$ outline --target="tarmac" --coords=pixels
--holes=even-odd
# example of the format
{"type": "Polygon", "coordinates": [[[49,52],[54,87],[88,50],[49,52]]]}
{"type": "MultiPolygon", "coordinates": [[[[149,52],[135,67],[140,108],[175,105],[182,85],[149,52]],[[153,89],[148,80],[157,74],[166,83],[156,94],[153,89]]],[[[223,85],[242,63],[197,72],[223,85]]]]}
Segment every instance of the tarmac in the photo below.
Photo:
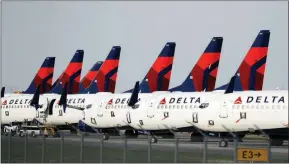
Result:
{"type": "MultiPolygon", "coordinates": [[[[44,140],[42,136],[39,136],[35,138],[28,137],[25,147],[25,137],[21,138],[17,136],[11,137],[10,152],[10,162],[42,162],[49,163],[70,162],[77,163],[82,162],[97,163],[101,162],[106,163],[110,163],[114,162],[118,163],[123,162],[132,163],[145,163],[149,162],[156,163],[173,163],[176,157],[178,163],[202,163],[204,159],[204,143],[200,142],[190,142],[188,137],[183,137],[178,140],[178,147],[175,139],[159,139],[158,143],[154,143],[150,145],[146,136],[141,137],[134,139],[128,139],[125,141],[122,137],[116,136],[104,141],[102,146],[100,136],[84,136],[82,143],[81,141],[81,137],[76,135],[64,135],[62,143],[62,138],[55,138],[49,137],[44,140]],[[45,141],[45,147],[42,146],[45,141]],[[151,150],[149,154],[149,149],[151,150]],[[178,153],[176,154],[176,149],[178,153]]],[[[209,140],[207,143],[208,150],[206,154],[207,162],[214,163],[232,163],[234,158],[234,143],[230,142],[228,147],[218,147],[218,142],[215,140],[209,140]]],[[[273,163],[288,163],[288,141],[285,141],[282,146],[272,146],[271,149],[272,154],[271,157],[273,163]]],[[[238,143],[238,148],[267,148],[267,144],[266,140],[260,139],[246,139],[238,143]]],[[[9,161],[9,136],[1,136],[1,162],[4,163],[9,161]]]]}

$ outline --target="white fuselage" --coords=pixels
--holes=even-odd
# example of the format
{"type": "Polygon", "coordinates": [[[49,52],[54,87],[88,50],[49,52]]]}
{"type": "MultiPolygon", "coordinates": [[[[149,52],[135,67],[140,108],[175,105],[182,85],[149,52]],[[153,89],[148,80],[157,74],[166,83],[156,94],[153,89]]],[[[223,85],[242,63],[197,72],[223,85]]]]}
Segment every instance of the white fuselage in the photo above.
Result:
{"type": "Polygon", "coordinates": [[[284,128],[288,127],[288,90],[284,91],[248,91],[229,94],[223,95],[220,101],[212,101],[212,105],[202,111],[198,112],[198,122],[193,125],[205,131],[220,132],[228,132],[227,128],[228,129],[234,132],[246,131],[262,129],[273,129],[284,128]],[[214,122],[214,125],[209,125],[209,121],[214,122]]]}
{"type": "Polygon", "coordinates": [[[191,126],[187,121],[192,119],[193,112],[200,110],[199,107],[202,103],[207,103],[211,99],[218,97],[221,93],[215,92],[217,93],[207,92],[190,92],[192,93],[184,92],[176,92],[178,93],[173,93],[161,95],[156,96],[149,100],[141,102],[139,108],[134,110],[130,111],[128,116],[130,116],[131,123],[129,125],[135,129],[144,130],[164,130],[170,128],[170,129],[181,128],[191,126]]]}
{"type": "Polygon", "coordinates": [[[131,122],[129,125],[136,129],[149,130],[154,130],[177,129],[195,126],[205,131],[226,132],[226,131],[222,125],[225,125],[229,129],[233,131],[247,131],[251,128],[256,129],[253,125],[255,124],[262,129],[270,129],[288,127],[288,103],[287,101],[288,95],[287,91],[244,91],[242,92],[237,92],[230,94],[224,94],[219,92],[185,93],[168,94],[164,96],[160,96],[150,102],[141,102],[139,108],[129,112],[131,122]],[[239,97],[243,99],[243,104],[234,104],[234,101],[239,97]],[[236,120],[240,119],[240,112],[246,112],[246,119],[236,120]],[[208,107],[202,109],[198,107],[203,103],[208,105],[208,107]],[[214,125],[209,125],[209,121],[214,121],[214,125]],[[201,101],[196,101],[199,97],[201,101]],[[247,102],[248,96],[251,96],[247,102]],[[271,96],[278,96],[274,98],[271,96]]]}
{"type": "MultiPolygon", "coordinates": [[[[84,123],[92,127],[97,128],[106,128],[121,127],[129,125],[126,119],[127,117],[127,112],[135,109],[133,109],[127,105],[131,96],[131,93],[121,93],[119,94],[114,94],[102,99],[101,101],[97,102],[94,103],[92,109],[88,110],[85,110],[85,120],[82,120],[84,123]]],[[[156,92],[152,93],[141,93],[139,94],[139,98],[140,102],[147,101],[147,99],[150,99],[156,95],[168,93],[166,92],[156,92]]]]}
{"type": "MultiPolygon", "coordinates": [[[[65,112],[64,113],[63,106],[58,105],[59,99],[60,101],[60,96],[57,96],[52,99],[50,99],[51,102],[54,98],[55,100],[52,107],[52,113],[45,112],[47,114],[43,117],[36,118],[38,121],[45,125],[55,125],[53,126],[61,125],[76,124],[81,120],[84,118],[84,112],[78,109],[67,107],[65,112]]],[[[99,92],[101,93],[93,94],[79,94],[67,95],[67,104],[70,105],[74,107],[85,108],[90,111],[91,107],[88,106],[90,106],[94,103],[99,101],[104,98],[108,95],[109,95],[113,94],[111,93],[99,92]]]]}
{"type": "MultiPolygon", "coordinates": [[[[33,95],[28,95],[20,96],[16,95],[18,96],[13,96],[5,97],[1,98],[1,113],[2,115],[1,120],[1,124],[9,124],[15,122],[20,122],[31,121],[35,118],[37,113],[35,108],[32,106],[30,104],[33,95]]],[[[37,110],[39,111],[37,112],[44,112],[46,109],[48,105],[48,99],[43,97],[39,99],[39,104],[43,106],[37,110]]]]}

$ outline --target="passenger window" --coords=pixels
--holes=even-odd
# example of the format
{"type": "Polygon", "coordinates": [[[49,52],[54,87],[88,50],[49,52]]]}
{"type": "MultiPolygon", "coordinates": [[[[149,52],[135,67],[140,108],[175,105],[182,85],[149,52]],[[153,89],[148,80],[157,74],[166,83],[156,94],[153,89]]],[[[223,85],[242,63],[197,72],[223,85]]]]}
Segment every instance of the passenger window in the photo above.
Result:
{"type": "Polygon", "coordinates": [[[175,109],[175,105],[173,105],[172,108],[175,109]]]}
{"type": "Polygon", "coordinates": [[[209,105],[209,103],[203,103],[198,107],[202,109],[203,109],[208,107],[209,105]]]}
{"type": "Polygon", "coordinates": [[[189,108],[192,109],[192,105],[191,104],[189,108]]]}
{"type": "Polygon", "coordinates": [[[264,109],[264,105],[261,105],[261,109],[264,109]]]}
{"type": "Polygon", "coordinates": [[[183,105],[181,105],[181,109],[183,109],[183,105]]]}
{"type": "Polygon", "coordinates": [[[161,105],[161,109],[165,108],[163,107],[165,106],[161,105]]]}
{"type": "Polygon", "coordinates": [[[165,109],[167,109],[167,105],[165,105],[165,109]]]}
{"type": "MultiPolygon", "coordinates": [[[[92,107],[92,104],[89,104],[89,106],[88,104],[86,108],[89,109],[92,107]]],[[[109,106],[108,105],[108,107],[109,107],[109,106]]]]}
{"type": "Polygon", "coordinates": [[[185,109],[187,109],[187,105],[185,105],[185,109]]]}
{"type": "Polygon", "coordinates": [[[171,109],[171,105],[168,105],[168,109],[171,109]]]}

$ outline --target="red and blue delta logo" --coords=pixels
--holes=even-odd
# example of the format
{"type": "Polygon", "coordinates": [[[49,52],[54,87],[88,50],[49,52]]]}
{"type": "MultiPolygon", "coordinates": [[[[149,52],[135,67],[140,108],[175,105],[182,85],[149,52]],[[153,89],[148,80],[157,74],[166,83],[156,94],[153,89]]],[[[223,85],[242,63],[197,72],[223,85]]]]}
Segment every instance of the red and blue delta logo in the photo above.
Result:
{"type": "Polygon", "coordinates": [[[164,97],[160,102],[159,104],[166,104],[166,99],[164,97]]]}
{"type": "Polygon", "coordinates": [[[242,100],[241,97],[238,97],[234,102],[234,104],[242,104],[242,100]]]}
{"type": "Polygon", "coordinates": [[[113,99],[110,99],[107,104],[107,105],[111,105],[113,103],[113,99]]]}
{"type": "Polygon", "coordinates": [[[2,102],[2,105],[6,105],[7,104],[7,100],[6,100],[2,102]]]}

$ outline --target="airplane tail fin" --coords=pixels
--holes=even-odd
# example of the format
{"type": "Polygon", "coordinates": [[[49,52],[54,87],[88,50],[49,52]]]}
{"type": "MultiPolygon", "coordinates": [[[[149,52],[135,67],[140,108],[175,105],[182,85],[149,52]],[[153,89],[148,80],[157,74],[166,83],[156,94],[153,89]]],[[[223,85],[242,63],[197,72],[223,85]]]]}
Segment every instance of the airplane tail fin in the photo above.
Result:
{"type": "Polygon", "coordinates": [[[220,56],[222,47],[223,39],[222,37],[214,37],[206,48],[204,52],[199,59],[183,83],[180,85],[169,90],[172,91],[193,92],[195,91],[200,92],[205,90],[206,91],[212,91],[215,87],[216,79],[217,75],[220,56]]]}
{"type": "MultiPolygon", "coordinates": [[[[147,73],[145,77],[140,84],[140,91],[143,93],[150,93],[156,91],[167,91],[168,89],[171,76],[171,72],[174,58],[176,43],[172,42],[168,42],[163,49],[147,73]]],[[[133,91],[133,88],[129,90],[124,92],[125,93],[129,93],[133,91]]]]}
{"type": "MultiPolygon", "coordinates": [[[[268,50],[270,35],[270,31],[268,30],[261,30],[258,34],[255,40],[238,69],[237,72],[240,75],[235,78],[234,92],[235,91],[258,90],[262,90],[266,63],[267,54],[268,50]]],[[[228,86],[228,84],[226,84],[214,89],[217,90],[225,90],[228,86]]]]}
{"type": "Polygon", "coordinates": [[[99,70],[103,63],[103,61],[97,61],[93,66],[83,78],[80,83],[79,90],[80,93],[84,91],[92,82],[94,78],[97,74],[99,70]]]}
{"type": "Polygon", "coordinates": [[[74,55],[72,59],[68,65],[65,70],[58,79],[57,82],[57,83],[54,87],[49,93],[55,93],[60,94],[64,85],[64,84],[68,83],[68,94],[73,94],[78,92],[79,86],[83,60],[84,52],[83,50],[77,50],[74,55]]]}
{"type": "Polygon", "coordinates": [[[115,91],[116,81],[119,63],[121,48],[120,46],[113,46],[105,61],[103,63],[98,72],[95,76],[91,83],[85,91],[81,93],[90,93],[105,92],[109,92],[114,93],[115,91]]]}
{"type": "Polygon", "coordinates": [[[40,92],[41,93],[45,93],[51,90],[52,84],[52,80],[54,71],[55,57],[47,57],[44,61],[36,74],[34,78],[29,86],[26,91],[25,91],[21,93],[27,94],[31,94],[35,93],[36,90],[38,85],[41,85],[40,92]]]}

